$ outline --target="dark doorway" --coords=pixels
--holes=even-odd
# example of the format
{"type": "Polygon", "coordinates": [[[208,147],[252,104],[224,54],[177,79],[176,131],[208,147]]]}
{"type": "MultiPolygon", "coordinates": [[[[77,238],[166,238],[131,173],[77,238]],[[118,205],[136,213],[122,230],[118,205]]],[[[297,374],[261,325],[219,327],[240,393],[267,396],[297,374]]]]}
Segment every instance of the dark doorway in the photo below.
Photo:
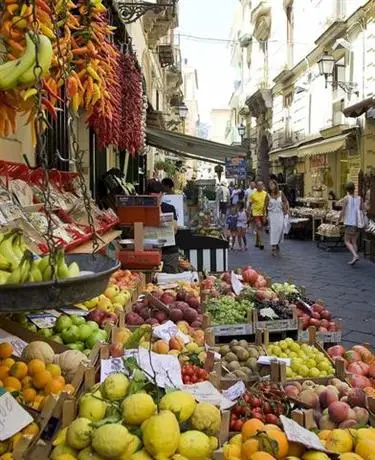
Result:
{"type": "Polygon", "coordinates": [[[258,179],[261,180],[266,183],[269,177],[269,146],[267,138],[264,134],[261,139],[258,157],[258,179]]]}

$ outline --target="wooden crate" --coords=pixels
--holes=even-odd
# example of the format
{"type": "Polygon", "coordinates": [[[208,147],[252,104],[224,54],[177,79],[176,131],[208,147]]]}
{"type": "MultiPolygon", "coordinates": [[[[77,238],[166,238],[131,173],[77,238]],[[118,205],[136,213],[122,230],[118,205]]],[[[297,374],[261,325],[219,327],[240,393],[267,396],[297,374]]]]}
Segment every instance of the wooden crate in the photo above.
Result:
{"type": "Polygon", "coordinates": [[[263,321],[259,321],[258,316],[258,310],[254,309],[252,312],[253,324],[253,330],[260,329],[266,329],[270,332],[272,331],[276,332],[287,331],[296,331],[298,328],[298,322],[297,309],[292,307],[292,313],[293,317],[290,319],[273,320],[263,321]]]}
{"type": "Polygon", "coordinates": [[[210,313],[205,313],[203,325],[203,329],[206,329],[207,333],[212,334],[216,337],[230,337],[237,338],[238,336],[242,336],[251,335],[255,332],[253,328],[252,315],[252,311],[249,309],[247,317],[247,322],[243,323],[236,324],[224,325],[212,326],[212,319],[210,313]]]}
{"type": "MultiPolygon", "coordinates": [[[[343,326],[341,320],[335,320],[341,330],[334,332],[325,332],[315,331],[315,338],[316,342],[323,344],[337,344],[341,343],[342,339],[342,332],[343,326]]],[[[308,329],[304,330],[299,326],[298,335],[298,341],[307,341],[308,339],[309,333],[308,329]]]]}

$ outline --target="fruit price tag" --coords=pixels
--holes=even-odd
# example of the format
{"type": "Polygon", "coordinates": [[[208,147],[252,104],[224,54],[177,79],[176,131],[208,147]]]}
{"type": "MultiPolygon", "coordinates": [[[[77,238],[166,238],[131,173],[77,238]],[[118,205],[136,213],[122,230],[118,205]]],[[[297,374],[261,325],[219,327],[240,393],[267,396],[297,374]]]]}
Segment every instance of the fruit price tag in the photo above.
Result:
{"type": "Polygon", "coordinates": [[[232,288],[235,294],[238,295],[239,295],[244,288],[244,287],[240,280],[239,280],[237,275],[232,271],[231,274],[231,280],[232,288]]]}
{"type": "Polygon", "coordinates": [[[239,381],[226,390],[222,392],[225,397],[230,400],[233,401],[237,400],[238,398],[244,394],[246,390],[245,385],[243,381],[239,381]]]}
{"type": "Polygon", "coordinates": [[[291,360],[287,358],[281,358],[273,356],[260,356],[256,362],[262,365],[271,365],[271,361],[275,361],[286,364],[286,366],[290,366],[291,362],[291,360]]]}
{"type": "Polygon", "coordinates": [[[195,384],[183,385],[182,389],[190,393],[194,396],[197,401],[201,403],[206,402],[220,407],[221,410],[226,410],[233,406],[235,402],[228,399],[221,393],[220,393],[212,383],[208,381],[200,382],[195,384]]]}
{"type": "Polygon", "coordinates": [[[40,314],[31,314],[27,315],[28,319],[39,328],[42,329],[53,328],[56,322],[57,318],[51,314],[47,313],[42,313],[40,314]]]}
{"type": "Polygon", "coordinates": [[[139,348],[139,365],[145,372],[150,381],[156,381],[157,385],[163,388],[181,388],[183,384],[181,374],[181,367],[177,357],[170,355],[160,355],[142,348],[139,348]]]}
{"type": "Polygon", "coordinates": [[[7,342],[8,342],[12,345],[13,349],[13,354],[18,357],[21,357],[23,350],[28,344],[24,341],[18,337],[10,334],[4,330],[0,329],[0,343],[7,342]]]}
{"type": "Polygon", "coordinates": [[[309,449],[312,449],[325,452],[328,452],[324,447],[316,434],[302,427],[297,423],[293,420],[281,415],[280,418],[286,435],[288,439],[288,441],[301,443],[302,444],[309,449]]]}
{"type": "Polygon", "coordinates": [[[87,316],[89,312],[86,310],[81,309],[77,308],[65,308],[67,309],[62,309],[61,311],[66,314],[71,316],[72,315],[87,316]]]}
{"type": "Polygon", "coordinates": [[[184,342],[186,344],[190,342],[190,338],[186,335],[181,332],[175,324],[171,321],[168,321],[162,325],[153,328],[153,335],[161,339],[168,341],[172,338],[177,336],[181,338],[184,342]]]}
{"type": "Polygon", "coordinates": [[[216,336],[221,336],[250,335],[252,332],[252,325],[248,324],[235,324],[237,325],[217,326],[212,327],[212,330],[216,336]]]}
{"type": "Polygon", "coordinates": [[[0,396],[0,441],[4,441],[20,431],[24,428],[29,424],[33,422],[32,416],[25,410],[22,407],[13,397],[10,393],[7,392],[0,396]]]}
{"type": "Polygon", "coordinates": [[[103,382],[107,376],[113,373],[120,372],[125,372],[125,367],[122,358],[113,358],[109,359],[101,360],[101,369],[100,382],[103,382]]]}

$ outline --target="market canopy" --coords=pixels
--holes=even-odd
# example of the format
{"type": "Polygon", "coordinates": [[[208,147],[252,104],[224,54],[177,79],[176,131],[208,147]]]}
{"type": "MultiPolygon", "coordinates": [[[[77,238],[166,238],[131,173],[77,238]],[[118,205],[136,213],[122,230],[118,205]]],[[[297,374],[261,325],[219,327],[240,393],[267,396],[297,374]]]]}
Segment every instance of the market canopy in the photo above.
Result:
{"type": "Polygon", "coordinates": [[[317,155],[321,154],[325,154],[348,148],[347,147],[347,140],[350,134],[351,133],[347,133],[323,140],[302,146],[298,150],[300,157],[305,156],[317,155]]]}
{"type": "Polygon", "coordinates": [[[151,146],[172,152],[179,155],[198,160],[215,163],[225,163],[225,160],[236,157],[246,157],[246,148],[241,146],[231,146],[188,135],[169,131],[146,127],[146,143],[151,146]]]}

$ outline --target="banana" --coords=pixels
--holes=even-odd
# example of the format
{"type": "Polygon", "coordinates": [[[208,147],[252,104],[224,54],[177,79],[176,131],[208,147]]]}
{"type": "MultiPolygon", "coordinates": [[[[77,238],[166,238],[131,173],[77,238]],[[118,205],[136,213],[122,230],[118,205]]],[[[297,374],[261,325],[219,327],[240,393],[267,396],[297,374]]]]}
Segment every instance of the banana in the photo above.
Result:
{"type": "MultiPolygon", "coordinates": [[[[44,35],[39,35],[38,63],[42,70],[42,75],[38,75],[37,77],[40,77],[46,73],[49,69],[51,65],[53,50],[52,44],[50,39],[44,35]]],[[[30,85],[35,82],[36,78],[34,71],[35,67],[34,65],[35,59],[28,68],[18,76],[18,83],[22,85],[30,85]]]]}
{"type": "Polygon", "coordinates": [[[35,261],[33,261],[30,272],[30,277],[32,277],[35,282],[40,282],[44,279],[43,278],[42,274],[39,268],[35,263],[35,261]]]}
{"type": "Polygon", "coordinates": [[[56,268],[57,274],[57,278],[61,279],[65,279],[69,277],[69,269],[65,261],[64,255],[64,251],[59,251],[57,258],[56,268]]]}
{"type": "Polygon", "coordinates": [[[9,273],[4,271],[0,271],[0,285],[6,284],[7,280],[10,275],[9,273]]]}
{"type": "Polygon", "coordinates": [[[69,267],[68,269],[69,273],[69,278],[75,277],[79,276],[80,272],[79,266],[76,262],[72,262],[69,267]]]}
{"type": "Polygon", "coordinates": [[[21,264],[22,264],[21,283],[25,283],[29,278],[32,259],[32,255],[31,253],[29,254],[26,253],[21,264]]]}
{"type": "Polygon", "coordinates": [[[17,254],[14,254],[12,241],[17,235],[13,233],[8,233],[4,238],[0,245],[0,254],[11,263],[11,266],[13,270],[19,265],[20,261],[20,259],[17,254]]]}
{"type": "Polygon", "coordinates": [[[35,261],[36,265],[42,274],[43,274],[49,263],[50,258],[49,255],[46,255],[35,261]]]}
{"type": "Polygon", "coordinates": [[[22,262],[16,267],[16,268],[9,276],[6,281],[6,284],[19,284],[21,281],[23,267],[21,266],[23,265],[22,262]]]}
{"type": "Polygon", "coordinates": [[[12,242],[12,248],[15,255],[20,259],[22,258],[24,254],[24,250],[21,249],[21,244],[23,240],[22,235],[21,233],[17,233],[13,239],[12,242]]]}
{"type": "Polygon", "coordinates": [[[42,277],[43,275],[43,281],[50,281],[52,278],[52,268],[49,264],[44,271],[43,271],[42,277]]]}
{"type": "Polygon", "coordinates": [[[5,271],[10,271],[12,270],[12,266],[11,262],[9,262],[1,253],[0,256],[0,270],[5,271]]]}
{"type": "MultiPolygon", "coordinates": [[[[24,55],[18,59],[14,61],[14,67],[8,68],[6,73],[0,73],[0,89],[4,90],[8,90],[13,88],[17,86],[18,80],[28,69],[33,68],[33,64],[35,61],[36,51],[36,47],[30,35],[31,34],[26,34],[26,49],[24,55]]],[[[1,65],[0,70],[5,67],[8,63],[1,65]]]]}

